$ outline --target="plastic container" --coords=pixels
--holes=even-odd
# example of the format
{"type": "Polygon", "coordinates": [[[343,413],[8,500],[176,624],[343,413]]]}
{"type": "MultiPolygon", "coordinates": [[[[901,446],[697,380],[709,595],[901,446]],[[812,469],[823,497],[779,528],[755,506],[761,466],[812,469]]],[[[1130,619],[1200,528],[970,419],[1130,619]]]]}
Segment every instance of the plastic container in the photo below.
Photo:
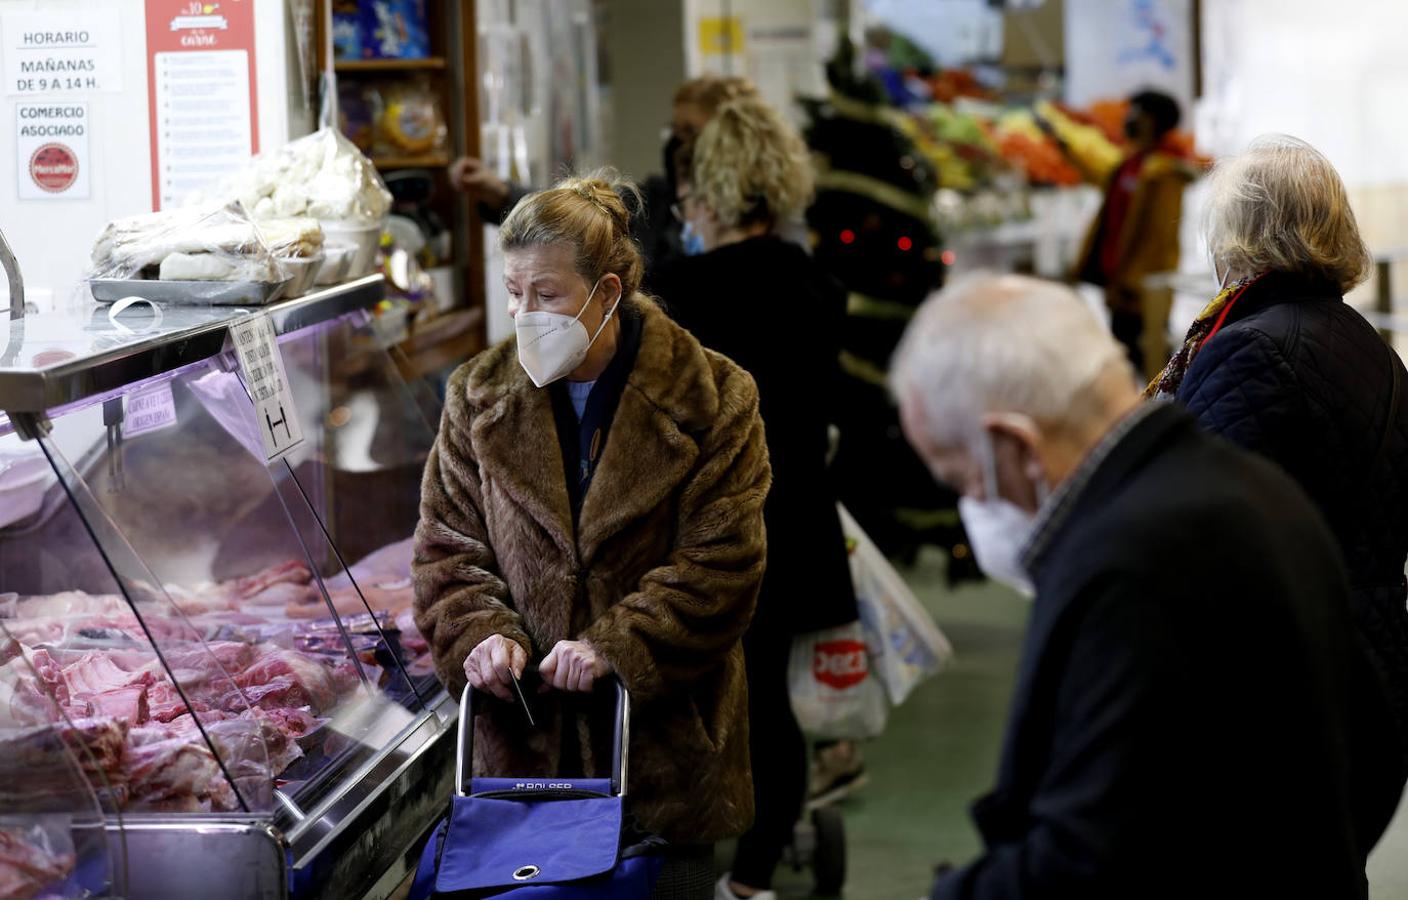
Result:
{"type": "Polygon", "coordinates": [[[325,263],[325,252],[311,257],[295,257],[279,259],[280,263],[290,275],[291,279],[283,295],[286,300],[306,295],[312,288],[325,263]]]}
{"type": "Polygon", "coordinates": [[[319,220],[328,244],[351,245],[357,248],[343,279],[355,279],[370,274],[375,268],[380,240],[384,227],[384,218],[371,224],[355,223],[330,220],[319,220]]]}
{"type": "Polygon", "coordinates": [[[351,264],[358,252],[358,247],[350,244],[331,243],[325,244],[323,254],[324,260],[315,277],[316,285],[323,286],[339,284],[347,280],[351,264]]]}

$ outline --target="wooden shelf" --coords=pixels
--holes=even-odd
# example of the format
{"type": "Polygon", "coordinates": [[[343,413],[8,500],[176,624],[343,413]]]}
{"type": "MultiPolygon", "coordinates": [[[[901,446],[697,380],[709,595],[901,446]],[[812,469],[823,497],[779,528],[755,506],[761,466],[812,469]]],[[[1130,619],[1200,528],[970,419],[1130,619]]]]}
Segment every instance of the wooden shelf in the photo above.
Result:
{"type": "Polygon", "coordinates": [[[375,156],[371,158],[376,168],[385,170],[415,168],[442,168],[449,165],[453,161],[449,154],[441,153],[414,156],[375,156]]]}
{"type": "Polygon", "coordinates": [[[334,69],[339,72],[356,73],[361,72],[378,73],[408,71],[443,70],[447,68],[447,60],[442,57],[430,57],[418,59],[380,59],[358,60],[336,60],[334,69]]]}

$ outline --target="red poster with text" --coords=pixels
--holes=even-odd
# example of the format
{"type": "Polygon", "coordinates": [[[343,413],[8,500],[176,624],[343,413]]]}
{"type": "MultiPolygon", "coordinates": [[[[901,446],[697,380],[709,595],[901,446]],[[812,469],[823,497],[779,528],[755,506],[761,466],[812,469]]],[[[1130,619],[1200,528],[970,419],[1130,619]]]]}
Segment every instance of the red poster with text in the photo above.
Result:
{"type": "Polygon", "coordinates": [[[254,0],[146,0],[148,75],[151,134],[153,209],[180,205],[190,194],[204,189],[229,172],[243,167],[259,147],[256,72],[254,0]]]}

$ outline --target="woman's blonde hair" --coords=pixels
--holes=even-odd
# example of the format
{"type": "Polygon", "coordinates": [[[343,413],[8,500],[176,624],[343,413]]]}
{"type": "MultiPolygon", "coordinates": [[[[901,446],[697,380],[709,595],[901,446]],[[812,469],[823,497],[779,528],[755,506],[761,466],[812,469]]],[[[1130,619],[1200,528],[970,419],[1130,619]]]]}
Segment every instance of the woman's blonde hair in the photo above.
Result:
{"type": "Polygon", "coordinates": [[[534,246],[563,245],[573,246],[576,270],[588,281],[594,283],[608,273],[615,274],[622,282],[622,297],[630,297],[640,288],[644,268],[640,250],[630,235],[631,213],[622,195],[632,197],[636,209],[642,208],[639,189],[612,169],[601,169],[586,175],[562,179],[551,188],[525,196],[505,218],[500,230],[500,248],[505,251],[534,246]]]}
{"type": "Polygon", "coordinates": [[[724,225],[730,227],[761,222],[772,224],[787,218],[805,207],[813,195],[814,177],[807,146],[792,125],[775,108],[758,98],[741,98],[721,106],[683,157],[693,162],[684,170],[693,195],[708,205],[724,225]]]}
{"type": "Polygon", "coordinates": [[[1330,280],[1344,293],[1366,279],[1373,261],[1361,236],[1343,182],[1328,159],[1305,141],[1284,135],[1268,135],[1255,139],[1244,153],[1219,163],[1211,176],[1205,230],[1209,250],[1218,266],[1247,274],[1278,270],[1330,280]]]}
{"type": "Polygon", "coordinates": [[[721,105],[733,100],[743,98],[755,98],[759,95],[756,86],[748,79],[737,76],[726,76],[706,75],[691,79],[681,84],[674,95],[673,102],[676,106],[688,104],[700,107],[707,115],[712,116],[721,105]]]}

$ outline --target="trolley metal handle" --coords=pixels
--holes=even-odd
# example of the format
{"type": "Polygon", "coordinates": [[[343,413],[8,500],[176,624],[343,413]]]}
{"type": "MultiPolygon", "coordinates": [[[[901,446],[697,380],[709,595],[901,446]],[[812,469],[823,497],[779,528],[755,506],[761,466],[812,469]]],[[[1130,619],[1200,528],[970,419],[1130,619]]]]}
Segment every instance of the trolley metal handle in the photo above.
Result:
{"type": "Polygon", "coordinates": [[[9,319],[13,321],[23,319],[25,312],[25,296],[23,280],[16,259],[10,246],[4,236],[0,231],[0,265],[4,270],[7,278],[9,290],[9,319]]]}
{"type": "MultiPolygon", "coordinates": [[[[613,761],[612,792],[619,797],[625,797],[629,762],[629,750],[631,709],[629,694],[619,678],[613,675],[611,679],[615,687],[617,712],[613,733],[613,761]]],[[[456,793],[461,796],[467,795],[473,768],[474,719],[473,688],[468,683],[461,694],[456,767],[456,793]]]]}

